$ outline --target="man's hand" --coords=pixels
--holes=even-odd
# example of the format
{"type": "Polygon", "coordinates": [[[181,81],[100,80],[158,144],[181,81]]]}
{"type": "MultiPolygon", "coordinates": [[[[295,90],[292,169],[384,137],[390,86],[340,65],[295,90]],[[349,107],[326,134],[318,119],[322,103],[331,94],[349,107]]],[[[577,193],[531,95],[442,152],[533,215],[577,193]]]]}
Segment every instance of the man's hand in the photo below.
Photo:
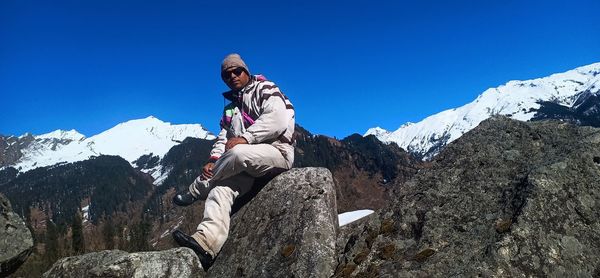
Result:
{"type": "Polygon", "coordinates": [[[213,174],[212,171],[214,164],[213,162],[208,162],[203,168],[202,174],[201,175],[201,179],[203,180],[207,180],[211,178],[212,178],[213,174]]]}
{"type": "Polygon", "coordinates": [[[245,138],[241,137],[234,137],[229,139],[228,139],[226,144],[225,147],[225,151],[227,151],[231,149],[235,146],[239,144],[248,144],[247,140],[245,138]]]}

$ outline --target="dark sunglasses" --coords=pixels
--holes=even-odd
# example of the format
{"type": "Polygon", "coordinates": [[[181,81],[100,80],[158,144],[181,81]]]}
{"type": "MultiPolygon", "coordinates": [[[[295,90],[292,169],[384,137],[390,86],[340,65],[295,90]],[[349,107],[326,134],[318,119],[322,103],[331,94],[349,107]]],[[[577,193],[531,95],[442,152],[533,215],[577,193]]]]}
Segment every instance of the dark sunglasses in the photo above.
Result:
{"type": "Polygon", "coordinates": [[[236,76],[240,76],[241,74],[244,70],[243,68],[239,68],[239,67],[232,70],[230,70],[223,72],[222,77],[225,80],[229,80],[231,77],[231,73],[235,74],[236,76]]]}

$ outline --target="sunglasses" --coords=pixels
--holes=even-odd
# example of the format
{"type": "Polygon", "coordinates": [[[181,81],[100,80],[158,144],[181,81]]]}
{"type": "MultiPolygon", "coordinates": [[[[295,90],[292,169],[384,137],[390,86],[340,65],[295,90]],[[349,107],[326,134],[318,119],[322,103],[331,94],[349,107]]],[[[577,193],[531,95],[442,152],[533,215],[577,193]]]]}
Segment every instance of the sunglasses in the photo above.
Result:
{"type": "Polygon", "coordinates": [[[231,73],[232,73],[237,76],[240,76],[241,74],[244,70],[245,69],[241,68],[237,67],[239,68],[234,68],[233,70],[229,70],[222,73],[222,77],[224,80],[228,80],[231,79],[231,73]]]}

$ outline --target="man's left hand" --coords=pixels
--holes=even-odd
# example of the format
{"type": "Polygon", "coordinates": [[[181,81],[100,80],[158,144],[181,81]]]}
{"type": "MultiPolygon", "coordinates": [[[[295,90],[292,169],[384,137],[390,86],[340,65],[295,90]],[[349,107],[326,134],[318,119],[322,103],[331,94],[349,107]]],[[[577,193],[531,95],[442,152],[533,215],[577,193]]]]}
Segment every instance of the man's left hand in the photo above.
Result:
{"type": "Polygon", "coordinates": [[[228,139],[225,146],[225,150],[227,151],[231,149],[235,146],[239,144],[248,144],[247,140],[245,138],[241,137],[235,137],[228,139]]]}

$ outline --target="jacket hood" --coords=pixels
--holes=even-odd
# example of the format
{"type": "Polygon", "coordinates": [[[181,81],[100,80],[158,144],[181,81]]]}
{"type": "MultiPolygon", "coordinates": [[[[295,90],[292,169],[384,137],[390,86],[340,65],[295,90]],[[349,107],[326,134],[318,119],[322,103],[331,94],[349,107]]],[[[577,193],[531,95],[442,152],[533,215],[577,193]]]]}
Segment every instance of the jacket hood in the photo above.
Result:
{"type": "Polygon", "coordinates": [[[256,85],[257,78],[255,76],[251,76],[251,78],[247,85],[239,90],[232,90],[222,93],[223,97],[228,100],[232,102],[238,101],[236,100],[237,96],[238,98],[239,93],[242,93],[252,88],[256,85]]]}

